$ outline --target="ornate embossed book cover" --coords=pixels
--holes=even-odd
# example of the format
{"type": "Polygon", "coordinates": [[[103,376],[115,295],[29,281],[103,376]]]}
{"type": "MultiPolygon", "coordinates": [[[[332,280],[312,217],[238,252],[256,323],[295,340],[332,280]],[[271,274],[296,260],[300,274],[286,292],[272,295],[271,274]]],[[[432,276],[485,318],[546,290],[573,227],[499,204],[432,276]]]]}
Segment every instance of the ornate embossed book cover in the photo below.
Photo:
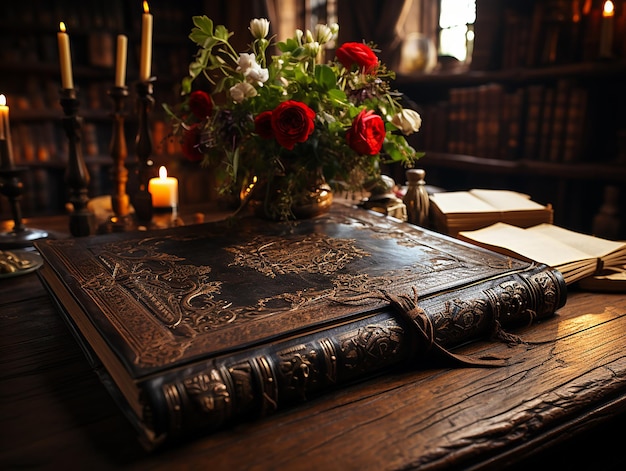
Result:
{"type": "Polygon", "coordinates": [[[489,337],[499,326],[509,329],[552,314],[566,302],[566,287],[559,272],[542,265],[521,261],[366,210],[336,204],[328,215],[309,220],[281,223],[247,218],[146,232],[122,233],[36,243],[45,261],[39,274],[85,351],[149,446],[200,432],[206,433],[241,420],[252,419],[397,366],[414,365],[468,341],[489,337]]]}

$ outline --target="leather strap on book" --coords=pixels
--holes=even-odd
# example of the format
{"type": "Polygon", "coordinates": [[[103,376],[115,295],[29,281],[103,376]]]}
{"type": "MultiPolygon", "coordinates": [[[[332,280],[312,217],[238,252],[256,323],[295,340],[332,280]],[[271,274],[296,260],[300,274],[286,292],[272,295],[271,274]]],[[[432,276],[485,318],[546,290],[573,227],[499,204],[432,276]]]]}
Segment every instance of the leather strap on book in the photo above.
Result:
{"type": "MultiPolygon", "coordinates": [[[[397,313],[407,320],[420,340],[425,344],[427,352],[431,351],[456,364],[468,367],[500,367],[508,365],[508,359],[490,355],[475,357],[467,355],[453,353],[438,343],[435,338],[434,327],[431,320],[424,310],[417,305],[418,297],[417,290],[413,287],[413,296],[405,295],[395,295],[382,290],[377,293],[365,293],[345,299],[335,299],[335,301],[343,303],[353,303],[373,298],[388,301],[397,313]]],[[[496,319],[491,337],[509,344],[518,344],[523,342],[519,337],[504,331],[496,319]]]]}
{"type": "Polygon", "coordinates": [[[382,291],[380,296],[389,301],[396,311],[406,319],[414,327],[415,331],[422,340],[426,342],[426,351],[432,351],[447,359],[464,366],[471,367],[499,367],[508,365],[507,359],[491,356],[474,357],[467,355],[453,353],[436,342],[434,335],[434,328],[432,322],[423,309],[419,307],[417,303],[418,297],[417,290],[413,287],[413,297],[406,295],[395,295],[382,291]]]}

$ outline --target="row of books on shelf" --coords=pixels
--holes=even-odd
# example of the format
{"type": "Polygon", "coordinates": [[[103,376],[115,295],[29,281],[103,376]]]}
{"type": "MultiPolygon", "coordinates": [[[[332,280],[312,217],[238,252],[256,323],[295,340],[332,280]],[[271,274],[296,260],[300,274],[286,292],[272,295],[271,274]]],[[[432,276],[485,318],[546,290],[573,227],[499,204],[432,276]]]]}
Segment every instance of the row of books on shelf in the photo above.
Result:
{"type": "Polygon", "coordinates": [[[543,0],[531,2],[502,2],[498,0],[487,0],[479,3],[476,25],[476,45],[475,54],[477,61],[471,66],[476,69],[537,67],[574,62],[617,59],[626,57],[626,10],[622,2],[599,0],[543,0]],[[489,47],[495,43],[502,45],[495,51],[489,47]]]}
{"type": "Polygon", "coordinates": [[[516,159],[520,158],[558,162],[573,162],[581,160],[588,135],[587,117],[588,90],[567,79],[563,79],[554,84],[531,84],[509,91],[501,83],[492,83],[475,86],[454,88],[450,90],[448,101],[423,106],[424,124],[420,145],[429,150],[504,159],[516,159]]]}
{"type": "MultiPolygon", "coordinates": [[[[14,160],[16,165],[23,165],[27,166],[38,165],[62,166],[66,164],[68,155],[68,143],[67,136],[61,125],[61,117],[58,122],[17,123],[11,127],[11,134],[14,160]]],[[[81,127],[81,134],[82,138],[81,147],[84,157],[88,160],[104,160],[110,157],[110,147],[112,136],[112,126],[97,125],[92,122],[84,122],[81,127]]],[[[153,156],[180,156],[180,145],[178,141],[168,135],[168,126],[166,122],[160,119],[152,122],[153,148],[153,156]]],[[[129,125],[126,137],[129,153],[132,154],[132,147],[135,137],[129,125]]]]}
{"type": "MultiPolygon", "coordinates": [[[[72,0],[57,0],[53,2],[46,0],[30,0],[26,2],[8,2],[3,5],[4,14],[0,20],[0,25],[4,29],[18,26],[27,31],[55,31],[58,27],[59,21],[63,21],[69,29],[82,32],[89,31],[110,31],[115,33],[127,31],[134,31],[139,32],[141,28],[141,15],[144,11],[141,1],[131,2],[124,0],[83,0],[79,2],[72,0]]],[[[185,20],[190,23],[191,19],[181,4],[167,0],[148,0],[149,10],[155,14],[155,32],[162,34],[172,34],[187,33],[188,29],[185,20]]]]}
{"type": "MultiPolygon", "coordinates": [[[[50,68],[51,78],[55,78],[59,83],[56,89],[60,88],[60,75],[52,77],[58,68],[59,57],[56,33],[52,31],[44,34],[27,34],[12,36],[8,35],[0,38],[0,62],[3,67],[10,68],[16,79],[19,75],[14,72],[27,67],[41,69],[50,68]]],[[[81,35],[74,33],[71,41],[75,72],[79,88],[81,76],[88,76],[92,81],[95,73],[102,74],[100,79],[105,80],[109,77],[110,86],[112,86],[116,51],[116,33],[109,31],[91,31],[81,35]]],[[[182,77],[186,74],[191,53],[181,44],[158,42],[154,47],[156,52],[153,57],[152,72],[157,77],[182,77]]],[[[139,68],[140,43],[139,38],[129,38],[128,60],[127,67],[129,81],[136,79],[139,68]]],[[[187,35],[180,35],[184,40],[187,35]]]]}
{"type": "MultiPolygon", "coordinates": [[[[31,77],[17,85],[8,86],[1,92],[6,95],[11,112],[11,134],[14,158],[17,165],[40,163],[64,164],[68,155],[66,134],[62,126],[63,111],[60,105],[60,96],[57,82],[47,77],[31,77]]],[[[83,153],[87,157],[108,157],[113,125],[112,115],[114,106],[110,96],[111,84],[106,81],[93,81],[78,89],[79,107],[78,114],[82,119],[81,132],[83,153]]],[[[160,107],[160,102],[176,100],[171,84],[161,85],[157,82],[155,86],[155,108],[151,118],[152,133],[154,138],[153,149],[156,155],[180,155],[179,143],[171,139],[167,139],[168,127],[160,107]]],[[[135,90],[131,87],[125,104],[126,122],[126,137],[131,154],[137,128],[137,118],[134,113],[136,96],[135,90]]]]}

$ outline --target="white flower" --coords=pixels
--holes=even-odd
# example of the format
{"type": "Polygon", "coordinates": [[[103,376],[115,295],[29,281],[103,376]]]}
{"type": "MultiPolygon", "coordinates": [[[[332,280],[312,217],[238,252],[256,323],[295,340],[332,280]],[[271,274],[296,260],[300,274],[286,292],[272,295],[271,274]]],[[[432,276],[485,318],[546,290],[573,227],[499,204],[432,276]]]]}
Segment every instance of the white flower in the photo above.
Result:
{"type": "Polygon", "coordinates": [[[237,71],[242,73],[247,80],[252,83],[256,82],[260,86],[269,79],[269,73],[268,69],[262,68],[256,61],[255,55],[251,53],[243,53],[239,55],[237,71]]]}
{"type": "Polygon", "coordinates": [[[246,82],[240,82],[229,89],[231,97],[234,101],[238,103],[242,103],[245,99],[253,97],[257,95],[257,91],[250,83],[246,82]]]}
{"type": "Polygon", "coordinates": [[[236,70],[243,73],[245,75],[250,68],[255,67],[259,67],[256,61],[255,54],[251,53],[242,53],[239,57],[238,62],[238,66],[236,70]]]}
{"type": "Polygon", "coordinates": [[[316,41],[320,44],[325,44],[333,39],[333,33],[330,27],[324,24],[317,24],[315,27],[315,33],[316,41]]]}
{"type": "Polygon", "coordinates": [[[310,57],[316,57],[320,50],[320,44],[317,42],[309,42],[311,43],[307,43],[303,46],[308,53],[310,57]]]}
{"type": "Polygon", "coordinates": [[[421,126],[422,122],[421,116],[415,111],[411,109],[403,109],[392,117],[391,121],[404,135],[409,135],[415,132],[418,132],[421,126]]]}
{"type": "Polygon", "coordinates": [[[270,23],[268,19],[262,18],[257,19],[251,19],[249,29],[253,37],[257,39],[262,39],[266,37],[269,33],[269,27],[270,23]]]}
{"type": "Polygon", "coordinates": [[[247,71],[246,78],[251,82],[256,82],[260,87],[264,83],[269,79],[269,73],[268,69],[257,66],[256,68],[252,68],[247,71]]]}

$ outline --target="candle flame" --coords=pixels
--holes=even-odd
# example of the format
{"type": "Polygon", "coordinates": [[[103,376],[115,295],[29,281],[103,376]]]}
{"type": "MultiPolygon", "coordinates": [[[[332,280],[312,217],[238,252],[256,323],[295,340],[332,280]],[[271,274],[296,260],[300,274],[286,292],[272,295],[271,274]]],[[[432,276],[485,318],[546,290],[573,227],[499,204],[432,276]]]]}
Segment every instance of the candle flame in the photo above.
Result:
{"type": "Polygon", "coordinates": [[[607,0],[604,4],[603,11],[603,15],[604,17],[608,17],[613,16],[614,12],[614,5],[612,1],[611,0],[607,0]]]}
{"type": "Polygon", "coordinates": [[[0,106],[5,106],[6,104],[6,98],[4,94],[0,94],[0,106]]]}
{"type": "Polygon", "coordinates": [[[161,166],[159,169],[159,178],[162,179],[166,179],[167,177],[167,170],[165,166],[161,166]]]}
{"type": "Polygon", "coordinates": [[[61,32],[66,32],[66,27],[64,22],[60,22],[59,27],[61,32]]]}
{"type": "Polygon", "coordinates": [[[149,13],[149,6],[147,1],[145,0],[143,2],[143,7],[144,13],[149,13]]]}

